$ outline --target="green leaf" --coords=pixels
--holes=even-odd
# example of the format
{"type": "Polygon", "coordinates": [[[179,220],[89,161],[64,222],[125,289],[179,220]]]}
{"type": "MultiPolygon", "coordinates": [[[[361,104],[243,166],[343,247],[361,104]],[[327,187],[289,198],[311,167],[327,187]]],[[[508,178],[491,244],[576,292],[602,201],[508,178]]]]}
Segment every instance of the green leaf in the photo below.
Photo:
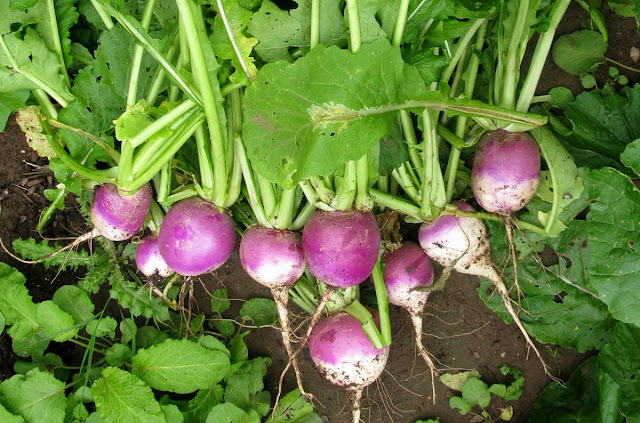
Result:
{"type": "MultiPolygon", "coordinates": [[[[234,40],[249,74],[252,80],[256,78],[258,72],[254,63],[255,59],[250,55],[254,47],[258,42],[258,39],[245,36],[243,32],[247,26],[252,16],[251,12],[240,5],[237,0],[225,0],[221,2],[234,40]]],[[[217,14],[213,24],[213,34],[211,38],[211,42],[213,49],[218,57],[222,59],[232,60],[233,66],[240,72],[244,72],[239,60],[230,41],[223,21],[220,14],[217,14]]]]}
{"type": "Polygon", "coordinates": [[[454,396],[449,399],[449,404],[451,408],[458,411],[462,416],[468,413],[473,409],[473,405],[469,403],[461,397],[454,396]]]}
{"type": "Polygon", "coordinates": [[[9,335],[16,340],[24,339],[38,329],[37,315],[37,309],[31,298],[27,289],[24,285],[25,281],[25,277],[15,269],[3,263],[0,263],[0,308],[4,316],[6,324],[12,326],[8,331],[9,335]]]}
{"type": "Polygon", "coordinates": [[[637,282],[640,277],[640,223],[637,218],[640,214],[640,192],[630,179],[613,169],[591,170],[585,182],[591,199],[590,210],[587,216],[589,235],[589,261],[590,285],[596,289],[602,301],[606,303],[613,317],[626,323],[640,324],[640,292],[637,288],[637,282]]]}
{"type": "Polygon", "coordinates": [[[211,409],[222,402],[224,391],[221,385],[215,385],[208,389],[198,391],[195,397],[188,402],[188,411],[185,413],[186,423],[200,423],[205,421],[211,409]]]}
{"type": "Polygon", "coordinates": [[[71,411],[67,415],[67,419],[70,419],[70,423],[86,423],[89,417],[89,413],[84,404],[76,404],[71,411]]]}
{"type": "Polygon", "coordinates": [[[400,126],[398,122],[394,122],[391,127],[389,133],[380,140],[379,150],[380,148],[378,170],[379,174],[383,176],[390,175],[394,169],[398,168],[403,163],[409,160],[409,156],[408,147],[403,137],[400,126]]]}
{"type": "Polygon", "coordinates": [[[99,319],[88,322],[86,326],[86,330],[88,334],[97,337],[103,337],[107,336],[110,338],[115,338],[115,330],[117,326],[117,322],[114,318],[106,316],[99,319]]]}
{"type": "Polygon", "coordinates": [[[152,326],[143,326],[137,330],[135,338],[136,340],[136,347],[140,349],[144,348],[148,348],[154,345],[160,344],[169,338],[168,334],[164,331],[160,331],[156,328],[152,326]]]}
{"type": "Polygon", "coordinates": [[[608,0],[607,3],[611,10],[617,14],[624,17],[635,17],[636,15],[635,11],[635,7],[637,7],[637,2],[634,0],[608,0]]]}
{"type": "Polygon", "coordinates": [[[513,411],[513,406],[509,406],[501,410],[500,417],[500,419],[506,421],[510,421],[513,417],[514,409],[513,411]]]}
{"type": "Polygon", "coordinates": [[[149,318],[153,318],[164,321],[169,319],[169,312],[167,306],[159,296],[153,296],[149,295],[149,288],[145,285],[130,281],[125,278],[120,267],[117,262],[111,259],[112,265],[109,280],[111,283],[111,289],[110,293],[111,297],[117,299],[118,303],[121,307],[128,308],[133,316],[143,315],[149,318]]]}
{"type": "Polygon", "coordinates": [[[30,93],[28,90],[16,90],[18,91],[4,92],[0,92],[0,132],[5,130],[9,116],[14,112],[25,106],[25,103],[29,97],[30,93]]]}
{"type": "Polygon", "coordinates": [[[270,395],[267,391],[263,391],[264,387],[263,380],[267,372],[267,368],[273,361],[267,357],[259,357],[244,363],[241,368],[228,378],[227,384],[224,397],[225,402],[229,402],[234,404],[246,411],[253,409],[263,418],[269,412],[270,404],[270,395]]]}
{"type": "MultiPolygon", "coordinates": [[[[55,244],[51,245],[45,240],[38,243],[35,239],[31,238],[24,240],[18,238],[13,241],[13,248],[18,254],[26,259],[33,260],[39,260],[57,251],[62,247],[55,244]]],[[[91,259],[86,251],[66,251],[55,256],[42,260],[45,268],[54,267],[59,267],[63,269],[71,269],[76,270],[81,266],[85,266],[91,263],[91,259]]]]}
{"type": "Polygon", "coordinates": [[[126,345],[119,343],[113,345],[106,351],[105,358],[108,364],[113,367],[123,367],[124,363],[131,359],[134,355],[131,349],[126,345]]]}
{"type": "Polygon", "coordinates": [[[599,368],[598,371],[598,378],[600,398],[599,402],[600,406],[600,411],[601,421],[616,423],[623,423],[623,417],[620,412],[621,394],[621,388],[609,374],[599,368]]]}
{"type": "Polygon", "coordinates": [[[451,373],[445,373],[440,376],[440,381],[446,386],[452,389],[460,392],[463,388],[468,379],[473,378],[481,379],[480,373],[476,370],[471,370],[469,371],[464,371],[453,374],[451,373]]]}
{"type": "Polygon", "coordinates": [[[146,349],[139,350],[133,359],[134,372],[153,388],[161,390],[179,393],[189,393],[197,390],[210,388],[225,377],[229,369],[229,356],[223,352],[209,350],[194,342],[186,340],[167,340],[162,343],[146,349]]]}
{"type": "Polygon", "coordinates": [[[6,409],[1,403],[0,405],[0,421],[4,422],[5,423],[25,423],[25,420],[20,416],[19,416],[12,414],[8,411],[6,409]]]}
{"type": "Polygon", "coordinates": [[[620,388],[621,399],[620,404],[620,412],[626,417],[628,422],[640,421],[640,328],[632,325],[619,323],[616,327],[612,341],[603,348],[598,358],[599,367],[606,372],[620,388]]]}
{"type": "MultiPolygon", "coordinates": [[[[259,40],[254,50],[262,60],[269,63],[281,60],[291,60],[289,52],[291,48],[301,48],[303,52],[307,52],[310,41],[310,25],[311,19],[310,15],[311,5],[309,1],[300,1],[297,8],[292,8],[289,12],[282,10],[274,3],[269,0],[264,0],[259,10],[253,14],[247,28],[249,33],[259,40]]],[[[344,46],[346,39],[346,34],[343,29],[341,1],[337,0],[323,1],[320,17],[320,44],[328,46],[336,44],[344,46]]]]}
{"type": "Polygon", "coordinates": [[[621,162],[631,169],[635,174],[640,176],[640,139],[638,139],[628,145],[622,153],[620,157],[621,162]]]}
{"type": "Polygon", "coordinates": [[[107,280],[113,269],[109,258],[102,254],[97,254],[95,250],[86,276],[79,281],[78,286],[85,291],[92,293],[97,293],[103,283],[107,280]]]}
{"type": "Polygon", "coordinates": [[[164,416],[158,403],[154,397],[152,390],[141,380],[136,376],[118,368],[108,367],[102,371],[102,377],[94,383],[91,390],[94,398],[97,410],[104,423],[138,422],[143,423],[165,423],[164,416]]]}
{"type": "Polygon", "coordinates": [[[235,332],[235,326],[233,322],[232,321],[216,319],[213,323],[216,329],[221,335],[226,336],[232,336],[235,332]]]}
{"type": "MultiPolygon", "coordinates": [[[[568,106],[565,112],[571,128],[569,135],[565,137],[563,142],[575,159],[578,166],[587,166],[593,168],[599,168],[605,166],[613,166],[622,170],[622,166],[618,165],[620,157],[627,145],[640,137],[640,86],[636,85],[632,87],[625,87],[617,94],[611,90],[605,90],[584,92],[576,97],[576,101],[568,106]]],[[[558,126],[558,121],[551,119],[554,128],[558,126]]]]}
{"type": "MultiPolygon", "coordinates": [[[[514,240],[519,251],[518,271],[519,283],[523,296],[521,303],[526,312],[520,314],[521,319],[528,332],[540,342],[556,344],[583,352],[596,348],[600,348],[609,341],[615,323],[606,306],[596,294],[596,298],[583,290],[594,291],[588,284],[593,277],[584,271],[591,263],[591,252],[588,225],[584,221],[572,220],[565,231],[556,238],[550,238],[537,242],[535,236],[528,234],[524,235],[517,230],[514,235],[514,240]],[[558,263],[541,269],[540,254],[544,248],[550,248],[558,255],[558,263]],[[570,285],[565,281],[569,281],[579,288],[570,285]]],[[[497,267],[504,270],[502,277],[508,288],[513,285],[514,277],[504,225],[487,222],[487,226],[491,234],[492,257],[497,267]]],[[[498,296],[492,294],[493,288],[490,282],[483,279],[477,291],[485,304],[507,322],[512,323],[511,319],[498,296]]],[[[511,292],[515,294],[515,287],[511,292]]]]}
{"type": "Polygon", "coordinates": [[[224,403],[215,406],[207,416],[206,423],[260,423],[260,417],[254,412],[249,414],[232,403],[224,403]]]}
{"type": "Polygon", "coordinates": [[[530,423],[546,423],[550,422],[565,423],[591,423],[600,421],[600,415],[598,402],[599,398],[597,356],[587,360],[578,367],[567,383],[562,385],[557,382],[553,382],[546,387],[540,395],[534,405],[530,419],[530,423]]]}
{"type": "Polygon", "coordinates": [[[162,411],[167,422],[176,423],[184,423],[184,416],[177,406],[173,404],[169,404],[167,405],[161,405],[162,411]]]}
{"type": "Polygon", "coordinates": [[[427,86],[432,83],[439,81],[441,72],[447,65],[447,59],[442,55],[435,55],[432,49],[427,49],[425,50],[409,50],[403,51],[403,57],[406,63],[414,66],[418,71],[424,82],[427,86]]]}
{"type": "Polygon", "coordinates": [[[369,152],[378,141],[389,132],[390,127],[395,118],[393,114],[372,115],[350,122],[323,122],[314,127],[314,120],[328,111],[342,113],[396,102],[399,98],[400,85],[405,79],[404,70],[405,66],[398,49],[394,48],[384,39],[371,44],[365,44],[356,54],[342,49],[319,46],[292,64],[283,61],[266,65],[262,68],[258,80],[246,90],[245,115],[243,133],[248,155],[256,171],[269,180],[290,187],[310,176],[331,174],[344,162],[358,158],[369,152]]]}
{"type": "Polygon", "coordinates": [[[550,90],[549,94],[551,97],[550,103],[552,107],[560,108],[563,109],[576,100],[571,90],[565,87],[555,87],[550,90]]]}
{"type": "Polygon", "coordinates": [[[94,309],[95,307],[88,295],[75,285],[66,285],[59,288],[54,294],[52,300],[61,309],[73,317],[75,324],[81,324],[93,317],[94,309]]]}
{"type": "Polygon", "coordinates": [[[491,396],[488,387],[484,382],[479,379],[475,378],[469,378],[464,385],[462,391],[462,398],[470,404],[474,405],[478,405],[483,408],[487,408],[491,400],[491,396]]]}
{"type": "Polygon", "coordinates": [[[45,335],[57,342],[63,342],[72,339],[78,332],[78,328],[74,328],[74,321],[72,316],[60,309],[61,308],[52,301],[45,301],[37,304],[36,318],[42,331],[43,331],[45,335]]]}
{"type": "Polygon", "coordinates": [[[268,418],[266,423],[294,423],[299,421],[309,415],[313,414],[313,405],[307,401],[297,388],[286,395],[279,401],[278,405],[271,416],[268,418]]]}
{"type": "Polygon", "coordinates": [[[537,217],[548,230],[550,236],[557,236],[567,227],[558,219],[563,210],[573,202],[579,199],[584,189],[584,184],[578,174],[578,170],[571,156],[554,135],[552,131],[544,127],[540,127],[530,131],[537,142],[549,170],[541,172],[540,184],[536,193],[539,198],[548,203],[557,204],[556,211],[545,212],[539,211],[537,217]]]}
{"type": "Polygon", "coordinates": [[[252,321],[254,325],[258,327],[276,325],[278,321],[278,316],[274,300],[267,298],[254,298],[249,300],[243,304],[240,310],[240,315],[243,319],[252,321]]]}
{"type": "Polygon", "coordinates": [[[221,341],[214,337],[210,335],[203,335],[198,339],[198,343],[206,348],[210,350],[224,352],[227,356],[231,356],[229,350],[221,341]]]}
{"type": "Polygon", "coordinates": [[[56,379],[50,374],[34,368],[26,375],[16,375],[0,383],[0,401],[10,413],[21,416],[29,423],[43,423],[62,422],[65,414],[65,404],[64,383],[56,379]]]}
{"type": "MultiPolygon", "coordinates": [[[[29,335],[22,337],[18,337],[14,334],[12,338],[12,348],[16,355],[23,357],[28,357],[30,356],[35,358],[42,357],[50,342],[50,339],[44,335],[43,331],[39,331],[35,332],[31,332],[29,335]]],[[[8,332],[11,336],[12,332],[8,331],[8,332]]]]}
{"type": "Polygon", "coordinates": [[[128,344],[132,339],[136,337],[137,333],[137,327],[133,319],[127,318],[121,321],[119,325],[120,331],[122,335],[120,342],[124,344],[128,344]]]}
{"type": "Polygon", "coordinates": [[[219,288],[214,291],[211,297],[211,309],[213,313],[217,313],[221,314],[230,308],[231,304],[228,298],[228,291],[224,288],[219,288]]]}
{"type": "Polygon", "coordinates": [[[588,72],[596,65],[602,63],[605,59],[604,55],[607,49],[607,43],[599,32],[588,30],[581,30],[565,35],[558,38],[554,44],[552,52],[554,62],[565,71],[574,75],[580,75],[588,72]]]}
{"type": "Polygon", "coordinates": [[[6,321],[4,315],[0,310],[0,336],[3,332],[6,324],[6,321]]]}
{"type": "Polygon", "coordinates": [[[74,394],[76,401],[84,403],[89,402],[94,402],[93,396],[90,388],[86,386],[80,386],[74,394]]]}
{"type": "Polygon", "coordinates": [[[237,334],[230,340],[228,345],[232,364],[235,364],[244,362],[248,360],[248,349],[244,341],[244,337],[250,332],[246,332],[242,334],[237,334]]]}
{"type": "Polygon", "coordinates": [[[65,365],[61,357],[52,353],[48,353],[43,356],[38,358],[33,358],[31,362],[16,361],[14,365],[14,370],[16,373],[25,375],[34,368],[38,368],[39,370],[53,374],[58,380],[66,380],[69,375],[69,370],[63,368],[65,365]]]}
{"type": "Polygon", "coordinates": [[[23,39],[18,38],[17,34],[10,34],[3,36],[7,51],[0,47],[0,90],[6,92],[27,89],[43,89],[57,101],[65,104],[74,100],[73,96],[69,91],[61,71],[60,61],[54,52],[48,49],[47,44],[33,28],[27,28],[23,39]]]}
{"type": "Polygon", "coordinates": [[[513,376],[515,380],[507,387],[505,393],[500,397],[508,401],[518,400],[521,396],[523,392],[525,382],[525,378],[521,370],[516,368],[505,364],[501,366],[500,371],[505,376],[509,375],[513,376]]]}

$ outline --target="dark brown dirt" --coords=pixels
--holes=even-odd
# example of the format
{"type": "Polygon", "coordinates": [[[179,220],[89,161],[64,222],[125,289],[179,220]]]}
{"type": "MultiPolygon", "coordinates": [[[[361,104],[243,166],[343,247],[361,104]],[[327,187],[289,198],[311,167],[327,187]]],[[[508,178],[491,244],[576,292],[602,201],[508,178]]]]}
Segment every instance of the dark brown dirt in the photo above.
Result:
{"type": "MultiPolygon", "coordinates": [[[[507,403],[493,402],[489,410],[495,418],[502,407],[512,405],[515,411],[513,422],[525,422],[539,393],[549,382],[535,356],[527,357],[526,343],[515,325],[506,325],[483,305],[476,292],[477,278],[454,274],[443,291],[432,293],[425,318],[425,345],[443,365],[455,369],[478,369],[487,382],[511,382],[499,373],[499,367],[505,363],[520,368],[527,377],[524,394],[520,400],[507,403]]],[[[413,422],[418,419],[439,418],[445,423],[470,422],[472,417],[459,415],[448,406],[448,399],[453,393],[437,383],[437,405],[431,403],[431,386],[426,366],[417,355],[407,313],[394,307],[391,312],[394,341],[386,371],[377,383],[369,387],[363,400],[363,420],[367,422],[413,422]]],[[[28,173],[41,170],[25,163],[44,164],[27,146],[17,125],[12,120],[0,137],[4,157],[0,167],[0,235],[7,245],[14,238],[37,236],[34,231],[41,209],[47,205],[42,191],[52,185],[47,173],[35,176],[28,173]],[[32,188],[26,180],[44,179],[32,188]]],[[[209,297],[206,293],[224,284],[232,297],[237,299],[228,316],[236,316],[242,300],[260,296],[268,298],[269,292],[252,281],[242,270],[235,253],[231,260],[214,274],[195,282],[195,296],[202,311],[209,310],[209,297]]],[[[301,360],[306,386],[319,400],[317,411],[332,423],[351,421],[347,394],[332,387],[316,372],[306,351],[301,360]]],[[[0,259],[17,268],[26,275],[28,288],[35,301],[48,300],[59,286],[77,281],[74,274],[21,264],[1,252],[0,259]]],[[[275,393],[280,373],[286,362],[278,331],[270,327],[252,331],[246,339],[252,356],[270,356],[274,360],[266,379],[266,388],[275,393]]],[[[632,47],[640,47],[640,41],[632,19],[623,19],[605,10],[610,33],[608,56],[627,65],[635,66],[629,54],[632,47]]],[[[541,350],[556,376],[566,380],[585,356],[567,349],[541,346],[541,350]]],[[[78,236],[84,227],[72,204],[65,213],[57,213],[44,236],[78,236]]],[[[564,73],[549,60],[537,93],[544,94],[554,86],[567,86],[577,94],[582,90],[579,78],[564,73]]],[[[588,15],[573,3],[557,34],[562,35],[588,25],[588,15]]],[[[12,375],[15,358],[6,332],[0,336],[0,380],[12,375]]],[[[602,65],[597,75],[600,85],[608,79],[608,65],[602,65]]],[[[285,391],[295,387],[294,376],[291,372],[286,379],[285,391]]],[[[621,70],[633,82],[640,81],[639,74],[621,70]]],[[[58,347],[55,351],[64,357],[73,354],[58,347]]]]}

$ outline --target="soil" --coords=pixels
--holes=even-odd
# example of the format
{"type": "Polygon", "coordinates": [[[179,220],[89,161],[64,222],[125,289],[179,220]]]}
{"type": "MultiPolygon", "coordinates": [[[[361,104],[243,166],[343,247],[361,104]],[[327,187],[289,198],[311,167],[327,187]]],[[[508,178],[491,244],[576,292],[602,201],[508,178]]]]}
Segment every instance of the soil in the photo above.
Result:
{"type": "MultiPolygon", "coordinates": [[[[505,402],[493,401],[488,411],[496,418],[502,406],[513,405],[514,411],[513,422],[526,422],[537,396],[550,381],[533,353],[528,357],[526,343],[515,325],[507,325],[483,305],[476,292],[477,278],[453,274],[443,292],[435,292],[431,295],[425,316],[425,345],[440,363],[439,368],[478,369],[486,382],[511,382],[499,373],[500,366],[505,363],[521,369],[526,377],[524,395],[517,401],[505,402]]],[[[394,340],[386,370],[377,383],[368,387],[363,400],[363,422],[413,422],[419,419],[438,418],[447,423],[470,422],[472,417],[460,415],[449,407],[447,399],[455,393],[436,383],[437,404],[432,403],[430,378],[426,367],[417,354],[407,313],[392,307],[391,314],[394,340]]],[[[47,204],[43,191],[56,185],[44,161],[29,149],[18,126],[11,120],[0,138],[5,158],[0,165],[0,236],[8,246],[14,238],[39,236],[34,231],[40,212],[47,204]]],[[[209,311],[209,292],[223,285],[228,289],[230,298],[237,299],[228,314],[235,317],[243,300],[255,297],[269,297],[269,292],[252,281],[240,267],[238,257],[235,253],[227,264],[213,274],[194,281],[196,300],[201,311],[209,311]]],[[[332,423],[350,422],[348,395],[325,382],[315,370],[307,352],[300,358],[305,385],[318,399],[317,412],[332,423]]],[[[59,286],[76,282],[77,275],[20,263],[1,252],[0,259],[22,271],[27,279],[27,286],[35,301],[48,300],[59,286]]],[[[280,373],[286,363],[278,331],[272,327],[252,331],[246,339],[251,356],[272,356],[273,363],[265,380],[266,388],[275,394],[280,373]]],[[[635,66],[629,54],[632,47],[640,47],[640,42],[633,20],[621,18],[609,11],[604,11],[610,35],[608,57],[631,66],[635,66]]],[[[565,380],[586,356],[567,349],[548,346],[538,346],[555,375],[565,380]]],[[[58,212],[43,235],[61,237],[83,234],[85,226],[73,203],[69,203],[64,213],[58,212]]],[[[579,78],[564,73],[549,60],[539,87],[539,95],[556,86],[567,86],[577,94],[582,90],[579,78]]],[[[11,349],[11,340],[4,332],[0,337],[0,380],[12,376],[15,359],[11,349]]],[[[573,2],[558,32],[562,35],[588,25],[588,15],[573,2]]],[[[66,350],[52,344],[50,348],[64,358],[76,355],[73,349],[66,350]]],[[[608,79],[608,65],[603,65],[597,74],[600,85],[608,79]]],[[[295,388],[295,381],[291,372],[286,378],[285,391],[295,388]]],[[[639,82],[639,74],[620,69],[633,82],[639,82]]]]}

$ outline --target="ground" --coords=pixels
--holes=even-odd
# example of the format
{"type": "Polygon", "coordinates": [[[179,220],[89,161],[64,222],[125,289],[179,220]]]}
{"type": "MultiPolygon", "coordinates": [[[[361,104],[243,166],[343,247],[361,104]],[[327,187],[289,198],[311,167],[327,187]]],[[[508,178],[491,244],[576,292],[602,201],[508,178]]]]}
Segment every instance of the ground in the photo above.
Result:
{"type": "MultiPolygon", "coordinates": [[[[500,366],[505,363],[521,369],[526,377],[524,394],[519,400],[506,403],[494,402],[489,411],[497,417],[500,408],[511,404],[514,408],[514,422],[526,422],[539,392],[550,382],[534,354],[527,357],[526,343],[515,325],[507,325],[484,306],[476,292],[477,278],[455,274],[449,280],[444,291],[431,294],[425,317],[425,344],[444,367],[456,369],[477,369],[487,382],[510,382],[499,373],[500,366]]],[[[411,423],[419,419],[440,418],[443,423],[469,422],[471,417],[458,415],[448,406],[448,399],[453,393],[437,383],[437,405],[431,402],[430,380],[425,366],[415,351],[408,314],[392,306],[391,317],[394,339],[386,370],[377,383],[369,387],[363,399],[363,420],[372,423],[384,422],[411,423]]],[[[28,147],[18,127],[12,119],[0,137],[4,159],[0,164],[0,236],[7,246],[13,238],[37,236],[34,231],[41,209],[47,204],[42,191],[55,185],[42,162],[28,147]]],[[[243,299],[269,295],[268,291],[254,283],[241,269],[236,252],[227,264],[213,274],[194,281],[196,298],[201,311],[208,311],[209,296],[205,293],[223,285],[229,290],[230,297],[237,299],[228,314],[235,317],[243,299]]],[[[306,351],[301,361],[305,384],[318,400],[317,412],[332,423],[349,422],[349,407],[347,394],[334,388],[324,381],[313,367],[306,351]]],[[[0,259],[17,268],[26,275],[28,288],[35,301],[48,300],[59,286],[76,282],[77,275],[19,263],[2,253],[0,259]]],[[[268,355],[274,359],[266,379],[266,388],[275,393],[279,375],[286,362],[278,331],[271,327],[252,331],[246,339],[252,356],[268,355]]],[[[629,53],[632,47],[640,47],[640,42],[632,19],[623,19],[605,11],[610,34],[608,57],[633,66],[629,53]]],[[[541,350],[554,375],[565,380],[586,356],[567,349],[541,346],[541,350]]],[[[76,236],[86,229],[73,204],[69,202],[65,213],[58,213],[43,235],[53,237],[76,236]]],[[[568,86],[577,94],[581,89],[579,79],[565,74],[549,61],[539,87],[539,93],[545,93],[554,86],[568,86]]],[[[12,375],[15,358],[11,350],[10,339],[5,332],[0,337],[0,380],[12,375]]],[[[559,35],[577,30],[589,17],[574,2],[559,30],[559,35]]],[[[56,349],[52,350],[72,362],[78,351],[56,349]]],[[[597,75],[600,82],[607,78],[608,66],[602,66],[597,75]]],[[[285,383],[285,390],[295,388],[295,382],[291,373],[285,383]]],[[[638,82],[637,74],[622,70],[633,81],[638,82]]]]}

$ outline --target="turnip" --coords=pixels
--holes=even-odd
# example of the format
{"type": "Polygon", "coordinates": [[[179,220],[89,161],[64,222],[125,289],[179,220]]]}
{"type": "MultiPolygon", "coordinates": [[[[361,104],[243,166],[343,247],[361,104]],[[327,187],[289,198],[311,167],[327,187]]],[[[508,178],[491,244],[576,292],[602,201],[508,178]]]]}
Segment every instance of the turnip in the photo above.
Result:
{"type": "Polygon", "coordinates": [[[197,276],[215,270],[224,264],[232,254],[235,242],[235,230],[233,221],[227,213],[218,209],[213,203],[195,197],[178,202],[168,211],[161,225],[158,238],[160,253],[168,266],[180,275],[189,276],[197,276]]]}
{"type": "Polygon", "coordinates": [[[423,288],[427,288],[433,285],[434,277],[433,267],[430,259],[421,247],[414,243],[408,241],[400,248],[391,253],[387,259],[383,274],[390,304],[405,308],[409,313],[414,329],[414,337],[418,351],[431,371],[433,395],[435,403],[435,377],[438,373],[430,356],[422,342],[423,312],[429,296],[429,292],[419,290],[423,288]]]}
{"type": "Polygon", "coordinates": [[[153,277],[166,278],[172,275],[174,272],[167,264],[160,253],[158,238],[152,235],[150,235],[143,238],[137,246],[135,260],[137,267],[142,274],[148,277],[153,277]]]}
{"type": "MultiPolygon", "coordinates": [[[[447,215],[443,215],[431,223],[423,223],[419,231],[419,241],[421,246],[430,257],[441,265],[461,273],[484,277],[490,280],[500,295],[506,309],[522,333],[527,343],[534,351],[542,363],[545,373],[551,376],[546,363],[524,327],[518,315],[512,305],[507,288],[492,263],[490,253],[490,246],[485,225],[481,219],[476,217],[447,215]]],[[[463,202],[457,202],[457,207],[464,212],[473,212],[474,208],[463,202]]]]}
{"type": "Polygon", "coordinates": [[[296,232],[254,225],[247,230],[243,236],[240,245],[240,261],[245,271],[257,282],[271,290],[277,308],[282,330],[282,336],[283,344],[294,370],[299,388],[302,394],[306,395],[303,386],[301,372],[291,346],[291,330],[288,315],[289,288],[296,282],[304,272],[305,266],[301,235],[296,232]]]}
{"type": "Polygon", "coordinates": [[[76,247],[80,244],[100,236],[112,241],[123,241],[132,237],[141,230],[148,215],[152,198],[152,189],[149,183],[144,185],[137,191],[130,195],[121,194],[115,185],[108,183],[96,188],[90,214],[94,229],[76,238],[73,242],[62,248],[35,261],[23,260],[10,253],[1,241],[3,249],[15,259],[28,264],[38,264],[63,252],[76,247]]]}
{"type": "Polygon", "coordinates": [[[508,217],[525,206],[534,196],[538,187],[540,178],[540,153],[536,141],[526,133],[512,133],[501,130],[486,133],[479,142],[472,169],[471,184],[475,198],[483,209],[508,217]]]}
{"type": "MultiPolygon", "coordinates": [[[[313,362],[324,377],[334,385],[352,392],[352,421],[356,423],[360,422],[360,405],[363,389],[375,381],[382,373],[387,363],[389,352],[389,346],[376,349],[364,332],[359,321],[345,312],[339,312],[324,319],[313,328],[309,341],[309,349],[313,362]]],[[[378,319],[377,312],[372,311],[377,324],[378,319]]]]}

